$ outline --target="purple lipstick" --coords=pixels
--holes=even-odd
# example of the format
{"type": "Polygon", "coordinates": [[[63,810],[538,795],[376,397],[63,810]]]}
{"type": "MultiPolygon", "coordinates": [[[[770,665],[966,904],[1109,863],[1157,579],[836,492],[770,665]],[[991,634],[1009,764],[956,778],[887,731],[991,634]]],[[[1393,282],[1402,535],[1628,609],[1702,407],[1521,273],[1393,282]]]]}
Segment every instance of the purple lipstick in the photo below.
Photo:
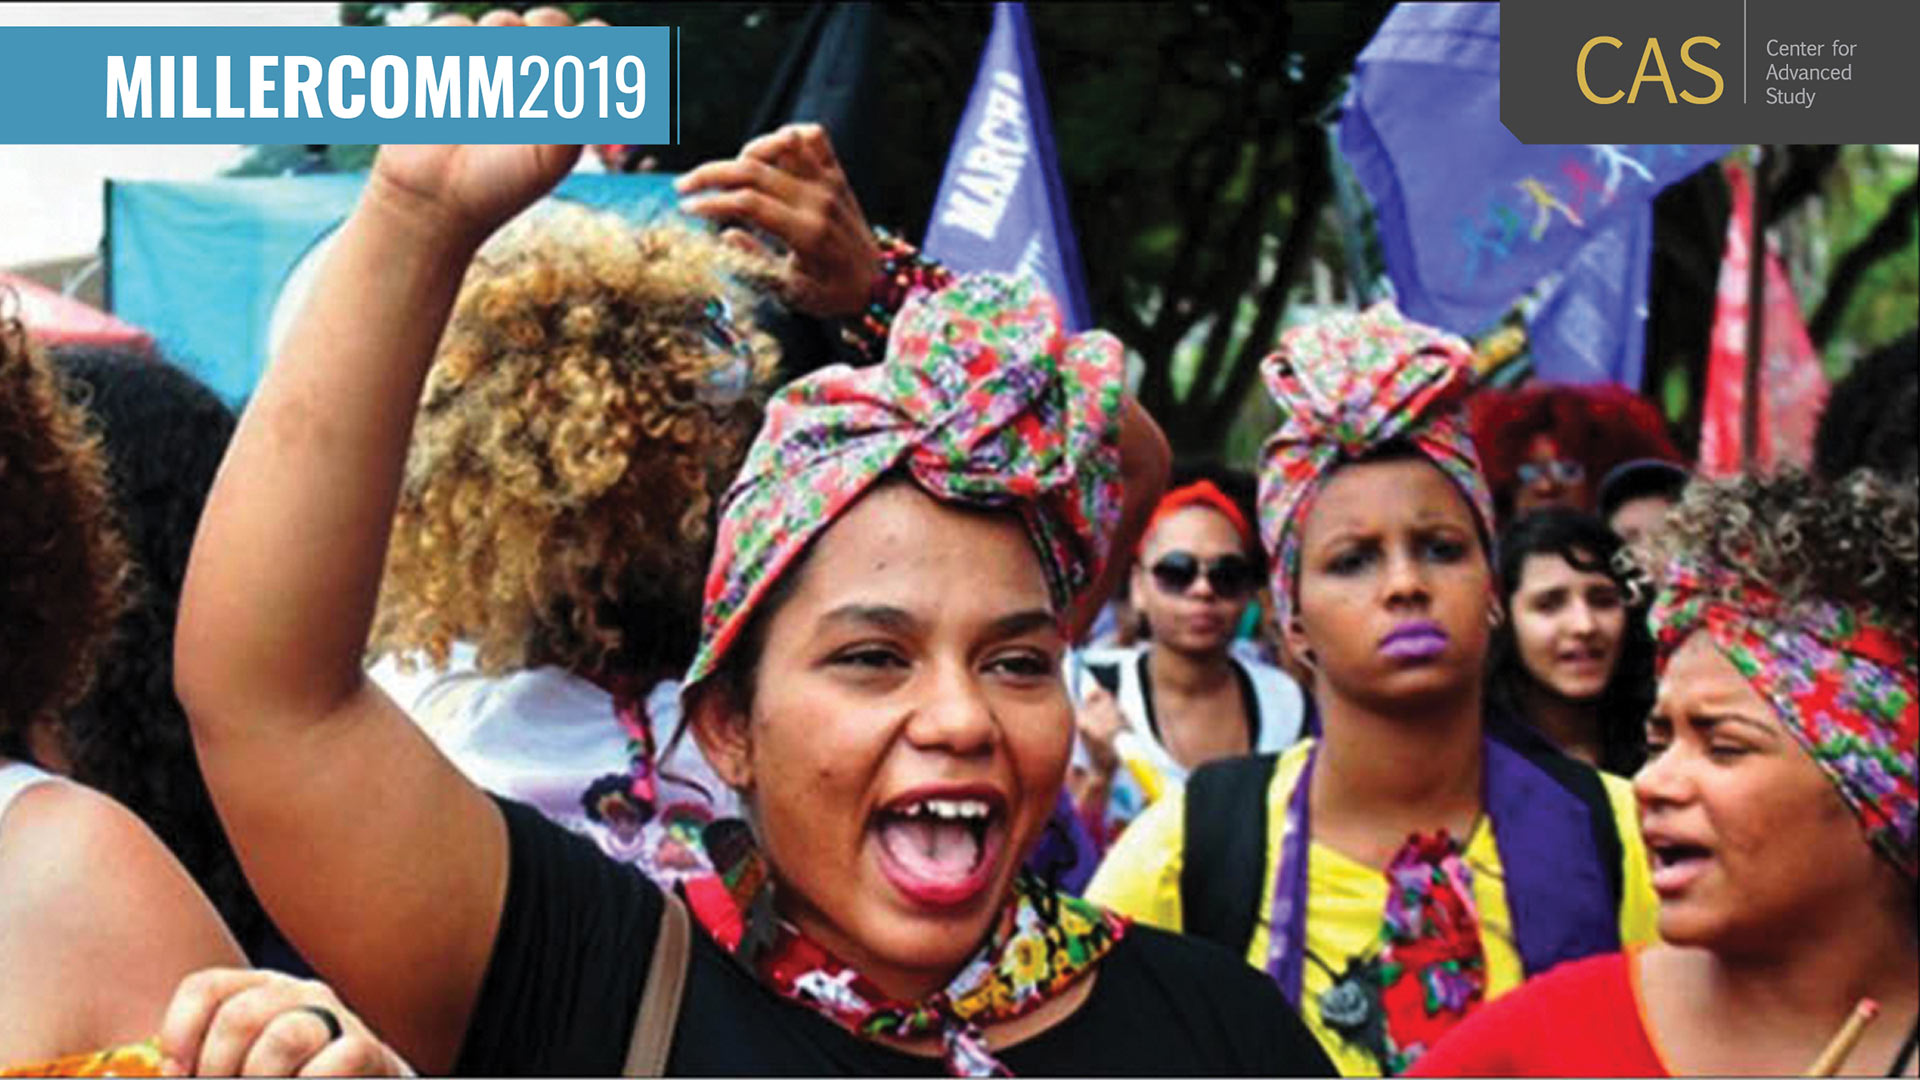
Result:
{"type": "Polygon", "coordinates": [[[1445,650],[1450,640],[1447,634],[1437,623],[1427,620],[1403,622],[1382,639],[1379,645],[1380,654],[1396,660],[1423,662],[1436,658],[1445,650]]]}

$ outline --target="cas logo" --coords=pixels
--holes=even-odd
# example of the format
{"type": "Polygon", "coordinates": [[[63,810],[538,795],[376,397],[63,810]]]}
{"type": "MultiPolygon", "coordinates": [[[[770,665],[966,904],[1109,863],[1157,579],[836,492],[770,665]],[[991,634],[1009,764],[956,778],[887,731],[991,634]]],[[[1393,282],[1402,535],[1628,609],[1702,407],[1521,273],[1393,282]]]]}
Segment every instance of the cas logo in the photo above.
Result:
{"type": "Polygon", "coordinates": [[[1588,63],[1596,48],[1607,47],[1618,50],[1624,48],[1624,42],[1610,35],[1600,35],[1589,39],[1581,48],[1576,63],[1576,77],[1580,90],[1586,99],[1600,105],[1610,105],[1624,98],[1628,104],[1634,104],[1644,83],[1656,83],[1663,89],[1667,104],[1677,104],[1681,101],[1696,105],[1708,104],[1720,98],[1724,88],[1723,78],[1716,69],[1697,60],[1693,51],[1699,47],[1717,51],[1721,46],[1717,39],[1704,35],[1691,36],[1682,43],[1678,56],[1685,67],[1711,80],[1711,93],[1696,94],[1690,89],[1676,90],[1658,38],[1648,36],[1635,77],[1628,89],[1616,89],[1603,96],[1589,82],[1588,63]]]}

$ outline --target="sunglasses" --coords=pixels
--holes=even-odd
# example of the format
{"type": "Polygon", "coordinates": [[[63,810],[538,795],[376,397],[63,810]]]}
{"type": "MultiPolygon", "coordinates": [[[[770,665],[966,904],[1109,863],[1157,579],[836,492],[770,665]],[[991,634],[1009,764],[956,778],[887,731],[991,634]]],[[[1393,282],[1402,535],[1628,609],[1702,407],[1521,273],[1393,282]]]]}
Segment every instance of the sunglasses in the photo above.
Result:
{"type": "Polygon", "coordinates": [[[1580,482],[1585,476],[1584,467],[1579,462],[1567,460],[1556,460],[1542,463],[1530,462],[1518,465],[1517,474],[1521,486],[1531,486],[1549,478],[1558,484],[1569,485],[1580,482]]]}
{"type": "Polygon", "coordinates": [[[1176,595],[1185,593],[1203,573],[1214,594],[1229,599],[1238,599],[1252,594],[1259,587],[1259,571],[1252,561],[1243,555],[1228,554],[1204,563],[1193,554],[1175,550],[1162,556],[1150,566],[1150,572],[1157,585],[1165,592],[1176,595]]]}

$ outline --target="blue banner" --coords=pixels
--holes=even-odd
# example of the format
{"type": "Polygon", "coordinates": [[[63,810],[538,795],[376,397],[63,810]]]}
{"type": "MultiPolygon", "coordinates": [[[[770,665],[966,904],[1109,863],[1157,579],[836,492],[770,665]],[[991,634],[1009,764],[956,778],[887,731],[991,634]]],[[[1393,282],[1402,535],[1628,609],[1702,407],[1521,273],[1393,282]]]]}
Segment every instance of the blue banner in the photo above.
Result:
{"type": "Polygon", "coordinates": [[[0,99],[16,105],[0,111],[0,144],[326,144],[447,143],[658,144],[672,142],[674,31],[666,27],[605,27],[512,31],[438,28],[334,27],[98,28],[0,27],[0,99]]]}
{"type": "MultiPolygon", "coordinates": [[[[108,304],[116,315],[152,333],[166,356],[202,379],[228,402],[238,404],[249,396],[320,264],[332,236],[354,205],[366,178],[361,174],[179,182],[111,183],[108,189],[108,304]]],[[[677,203],[670,176],[579,174],[564,179],[554,197],[612,210],[639,222],[670,212],[677,203]]]]}
{"type": "Polygon", "coordinates": [[[1031,274],[1055,296],[1069,330],[1087,330],[1091,321],[1079,253],[1058,169],[1046,102],[1026,13],[1022,3],[996,3],[993,26],[942,180],[922,250],[958,271],[978,270],[1031,274]]]}
{"type": "Polygon", "coordinates": [[[1664,187],[1720,157],[1728,147],[1684,145],[1524,145],[1501,124],[1498,3],[1401,3],[1358,57],[1341,118],[1340,148],[1374,204],[1383,257],[1400,306],[1410,317],[1462,334],[1482,333],[1546,276],[1564,272],[1560,287],[1534,322],[1548,340],[1542,357],[1557,378],[1619,381],[1638,390],[1638,376],[1644,308],[1650,202],[1664,187]]]}
{"type": "Polygon", "coordinates": [[[1637,390],[1641,388],[1653,241],[1653,211],[1650,203],[1637,209],[1629,219],[1607,228],[1574,253],[1561,278],[1528,321],[1528,340],[1533,370],[1542,379],[1565,383],[1613,382],[1637,390]]]}

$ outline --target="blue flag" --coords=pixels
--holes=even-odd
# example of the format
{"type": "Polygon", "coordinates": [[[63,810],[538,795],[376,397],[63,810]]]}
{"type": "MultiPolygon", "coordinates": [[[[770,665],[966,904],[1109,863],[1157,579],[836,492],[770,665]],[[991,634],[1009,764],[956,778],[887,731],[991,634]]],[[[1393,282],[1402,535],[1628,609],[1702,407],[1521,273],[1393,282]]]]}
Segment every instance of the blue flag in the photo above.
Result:
{"type": "Polygon", "coordinates": [[[1047,108],[1024,5],[1004,2],[995,4],[994,21],[970,97],[951,150],[922,250],[958,271],[990,271],[1031,274],[1055,296],[1069,331],[1086,330],[1091,322],[1079,254],[1056,161],[1047,108]]]}
{"type": "Polygon", "coordinates": [[[1495,3],[1403,3],[1394,8],[1355,63],[1354,78],[1342,111],[1339,147],[1374,204],[1383,256],[1400,308],[1411,317],[1463,335],[1483,332],[1543,279],[1558,274],[1559,284],[1532,321],[1537,373],[1574,382],[1616,381],[1638,389],[1651,235],[1651,200],[1664,188],[1723,155],[1727,146],[1524,145],[1499,120],[1499,5],[1495,3]]]}
{"type": "MultiPolygon", "coordinates": [[[[366,173],[181,182],[112,182],[107,189],[108,306],[121,317],[152,332],[167,357],[191,371],[231,404],[247,399],[311,283],[333,235],[357,202],[366,173]]],[[[672,212],[676,200],[668,175],[575,174],[561,181],[554,198],[618,211],[635,222],[672,212]]]]}
{"type": "Polygon", "coordinates": [[[1533,370],[1540,378],[1561,383],[1613,382],[1638,390],[1642,380],[1653,241],[1653,209],[1646,203],[1625,220],[1602,231],[1574,253],[1561,278],[1527,322],[1533,370]]]}

